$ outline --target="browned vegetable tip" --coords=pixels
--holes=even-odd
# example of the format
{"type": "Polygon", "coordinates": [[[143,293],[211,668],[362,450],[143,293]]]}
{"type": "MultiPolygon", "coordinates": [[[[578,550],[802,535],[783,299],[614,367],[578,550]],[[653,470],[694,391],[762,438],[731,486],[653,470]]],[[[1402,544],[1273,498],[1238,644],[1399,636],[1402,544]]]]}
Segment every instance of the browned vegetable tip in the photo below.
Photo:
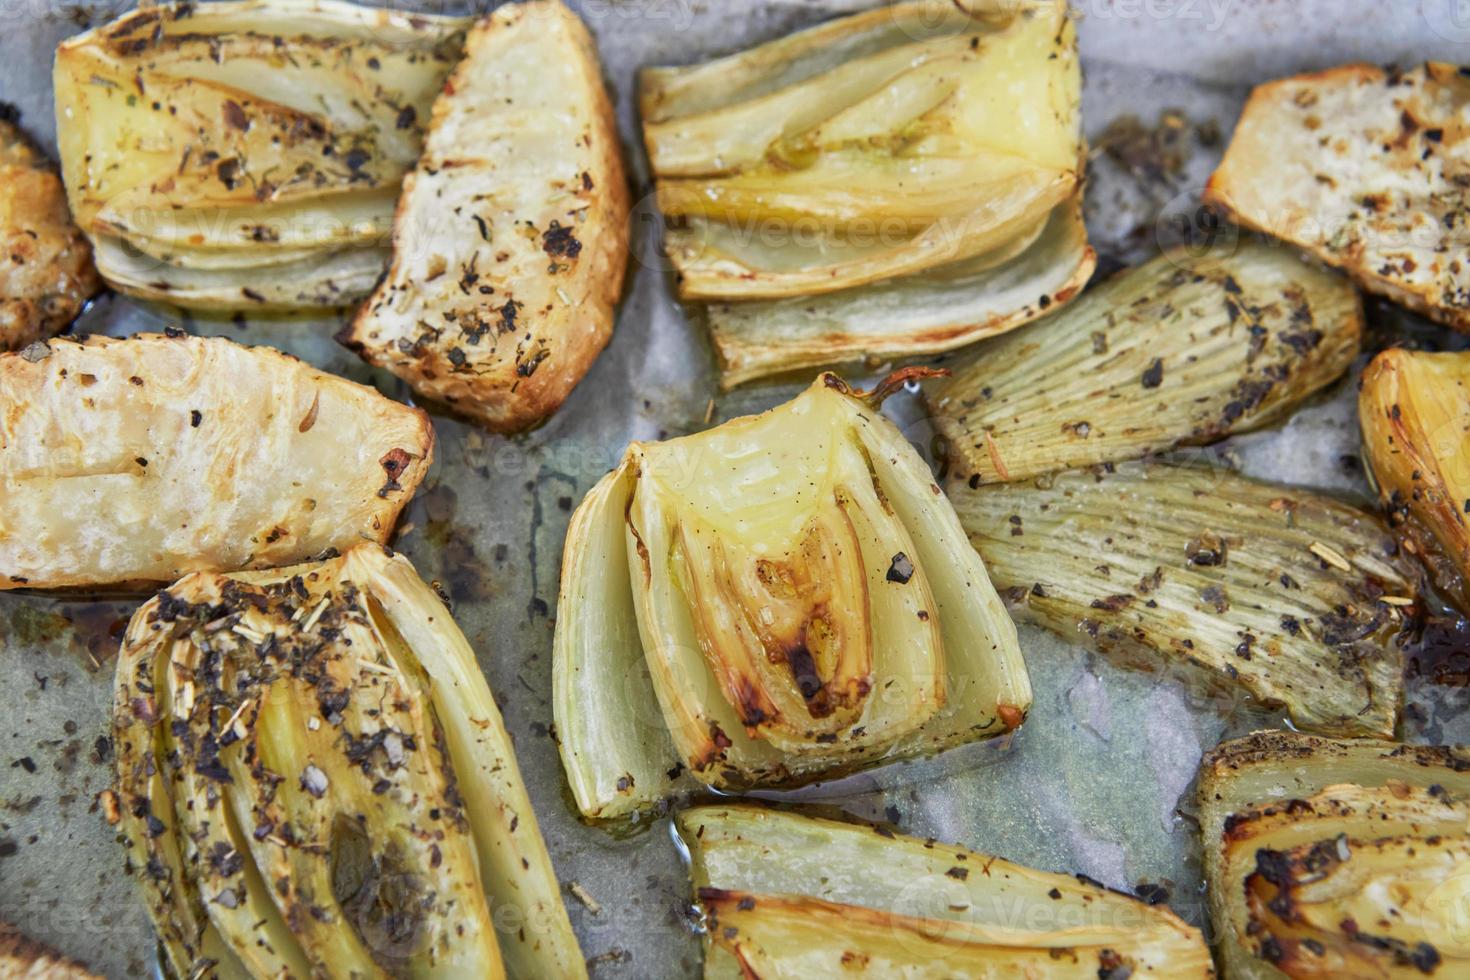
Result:
{"type": "Polygon", "coordinates": [[[1470,609],[1467,579],[1470,567],[1470,448],[1466,435],[1470,428],[1470,352],[1436,353],[1391,349],[1378,354],[1363,373],[1358,406],[1365,460],[1393,527],[1407,550],[1425,562],[1442,591],[1462,608],[1470,609]]]}
{"type": "Polygon", "coordinates": [[[1348,273],[1365,288],[1457,329],[1470,330],[1470,263],[1465,262],[1464,215],[1470,202],[1463,177],[1470,162],[1470,131],[1464,122],[1470,101],[1470,80],[1457,65],[1430,62],[1408,70],[1354,64],[1269,82],[1255,88],[1241,116],[1222,164],[1209,180],[1204,197],[1237,222],[1299,246],[1348,273]]]}
{"type": "Polygon", "coordinates": [[[470,30],[462,60],[433,106],[422,158],[407,179],[395,222],[393,260],[387,275],[338,339],[363,357],[405,379],[418,392],[495,431],[512,432],[532,427],[556,411],[610,339],[627,260],[629,200],[613,115],[593,40],[581,20],[558,0],[536,0],[502,6],[470,30]]]}
{"type": "Polygon", "coordinates": [[[92,973],[86,966],[59,953],[28,937],[10,924],[0,921],[0,977],[4,980],[100,980],[97,974],[92,973]]]}
{"type": "Polygon", "coordinates": [[[0,255],[6,260],[0,263],[0,350],[15,350],[64,330],[101,287],[88,244],[71,219],[60,178],[16,124],[13,112],[0,102],[0,255]]]}
{"type": "Polygon", "coordinates": [[[1460,747],[1400,745],[1373,740],[1340,740],[1282,731],[1257,733],[1222,744],[1204,755],[1197,796],[1210,912],[1226,977],[1242,980],[1360,977],[1411,978],[1464,976],[1470,967],[1470,944],[1466,940],[1464,912],[1470,862],[1470,757],[1460,747]]]}

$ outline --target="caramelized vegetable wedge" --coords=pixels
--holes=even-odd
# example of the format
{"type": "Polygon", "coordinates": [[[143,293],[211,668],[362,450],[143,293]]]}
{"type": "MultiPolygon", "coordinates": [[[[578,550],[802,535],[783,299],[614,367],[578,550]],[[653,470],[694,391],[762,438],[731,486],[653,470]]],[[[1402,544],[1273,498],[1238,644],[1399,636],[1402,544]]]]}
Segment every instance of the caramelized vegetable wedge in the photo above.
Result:
{"type": "Polygon", "coordinates": [[[1082,153],[1075,31],[1061,0],[910,1],[836,20],[731,56],[689,67],[645,69],[641,77],[641,116],[660,209],[669,222],[665,244],[685,299],[722,301],[711,317],[728,384],[787,370],[859,358],[936,352],[1014,326],[1078,291],[1094,264],[1077,211],[1082,153]],[[807,322],[807,298],[822,296],[807,322]]]}
{"type": "Polygon", "coordinates": [[[535,425],[557,410],[610,338],[628,253],[628,198],[611,103],[604,89],[594,43],[581,21],[558,0],[535,0],[501,7],[470,31],[465,57],[435,105],[423,156],[406,185],[394,232],[394,258],[389,273],[340,339],[365,358],[405,379],[422,395],[445,403],[495,431],[516,431],[535,425]]]}
{"type": "Polygon", "coordinates": [[[114,721],[123,839],[174,975],[193,976],[212,958],[226,976],[585,976],[585,968],[498,709],[465,639],[434,592],[402,557],[364,543],[336,560],[267,572],[189,575],[142,607],[129,625],[118,666],[114,721]]]}
{"type": "Polygon", "coordinates": [[[1390,977],[1459,976],[1470,966],[1463,911],[1470,864],[1470,754],[1459,748],[1394,745],[1371,740],[1336,740],[1286,732],[1260,732],[1222,744],[1207,754],[1201,765],[1198,798],[1209,901],[1226,975],[1247,980],[1275,980],[1282,977],[1390,977]]]}
{"type": "Polygon", "coordinates": [[[690,854],[692,885],[705,920],[706,976],[808,977],[833,975],[929,977],[1018,976],[1041,978],[1088,978],[1121,976],[1213,977],[1210,955],[1200,934],[1169,911],[1072,876],[1039,871],[959,847],[908,837],[868,825],[813,818],[746,805],[696,807],[678,814],[675,825],[690,854]]]}
{"type": "Polygon", "coordinates": [[[1080,291],[1095,267],[1095,254],[1087,243],[1079,193],[1070,203],[1053,209],[1034,240],[1021,238],[993,252],[921,273],[821,295],[764,301],[710,303],[706,313],[721,368],[721,384],[727,388],[775,373],[876,357],[937,353],[1005,332],[1067,302],[1080,291]]]}
{"type": "Polygon", "coordinates": [[[1347,271],[1363,287],[1457,329],[1470,330],[1470,265],[1466,265],[1460,221],[1470,203],[1464,180],[1470,157],[1465,121],[1470,107],[1470,82],[1457,65],[1431,62],[1408,71],[1355,64],[1258,85],[1247,103],[1222,164],[1207,184],[1206,199],[1239,223],[1286,240],[1347,271]]]}
{"type": "Polygon", "coordinates": [[[682,768],[702,783],[726,789],[797,784],[996,735],[1020,725],[1032,696],[1012,625],[956,518],[919,456],[877,409],[884,394],[909,374],[896,375],[871,396],[855,392],[829,373],[787,405],[698,434],[659,443],[633,443],[621,466],[594,488],[573,517],[566,544],[555,640],[554,709],[563,760],[579,807],[586,817],[613,818],[653,805],[673,788],[682,768]]]}
{"type": "Polygon", "coordinates": [[[0,358],[0,578],[0,589],[43,589],[167,582],[189,571],[225,571],[290,564],[367,541],[385,542],[432,460],[434,435],[426,414],[268,348],[247,348],[221,338],[199,338],[173,332],[125,339],[52,340],[0,358]]]}
{"type": "Polygon", "coordinates": [[[1433,353],[1391,349],[1378,354],[1364,371],[1358,401],[1365,460],[1396,532],[1401,536],[1405,549],[1419,556],[1430,568],[1438,586],[1461,607],[1470,608],[1467,578],[1470,570],[1470,455],[1465,438],[1470,424],[1470,353],[1433,353]]]}
{"type": "Polygon", "coordinates": [[[97,975],[81,964],[64,956],[29,938],[8,923],[0,922],[0,975],[15,980],[97,980],[97,975]]]}
{"type": "Polygon", "coordinates": [[[957,481],[949,488],[956,510],[1014,614],[1072,639],[1125,655],[1139,651],[1202,668],[1217,682],[1238,686],[1265,705],[1284,707],[1299,727],[1331,733],[1392,737],[1403,693],[1403,653],[1396,642],[1418,597],[1417,567],[1400,553],[1387,529],[1369,514],[1311,491],[1262,483],[1225,471],[1194,467],[1129,463],[1112,473],[1068,472],[1037,486],[1017,484],[969,488],[957,481]]]}
{"type": "Polygon", "coordinates": [[[12,111],[0,102],[0,254],[8,259],[0,265],[0,351],[15,350],[64,330],[101,286],[88,245],[71,219],[61,182],[51,165],[15,124],[12,111]]]}
{"type": "Polygon", "coordinates": [[[1345,372],[1359,351],[1363,327],[1358,295],[1348,282],[1266,242],[1248,241],[1228,256],[1173,251],[1115,277],[1043,322],[981,346],[966,364],[925,393],[936,426],[948,441],[954,466],[986,483],[1024,480],[1053,471],[1141,457],[1182,445],[1204,444],[1275,421],[1345,372]]]}
{"type": "Polygon", "coordinates": [[[234,0],[200,5],[184,3],[145,7],[65,41],[58,47],[54,75],[60,152],[72,213],[96,247],[98,268],[112,286],[135,295],[201,308],[285,309],[347,305],[367,294],[383,269],[386,240],[400,183],[417,158],[431,103],[459,56],[466,20],[372,9],[335,1],[234,0]]]}

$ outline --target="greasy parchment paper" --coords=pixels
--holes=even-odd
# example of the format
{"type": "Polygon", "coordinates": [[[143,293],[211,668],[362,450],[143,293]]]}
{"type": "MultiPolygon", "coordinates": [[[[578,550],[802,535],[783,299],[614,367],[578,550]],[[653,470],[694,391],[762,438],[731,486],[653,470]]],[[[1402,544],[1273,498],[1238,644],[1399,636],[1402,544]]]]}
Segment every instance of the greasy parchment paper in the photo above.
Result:
{"type": "MultiPolygon", "coordinates": [[[[577,821],[550,732],[550,654],[561,546],[570,511],[631,440],[678,434],[776,404],[799,389],[798,383],[758,386],[719,396],[710,347],[697,320],[680,310],[657,250],[658,230],[633,107],[638,66],[700,60],[872,2],[865,0],[574,0],[596,33],[618,110],[636,198],[633,275],[612,343],[560,414],[531,435],[507,441],[440,417],[436,469],[407,512],[398,543],[426,578],[442,581],[502,707],[581,942],[597,977],[697,976],[701,954],[690,926],[685,870],[664,819],[619,837],[577,821]]],[[[880,771],[803,794],[814,801],[1050,869],[1082,872],[1118,888],[1162,883],[1179,913],[1197,923],[1204,917],[1189,793],[1199,756],[1222,736],[1279,721],[1230,696],[1204,696],[1174,670],[1126,671],[1042,631],[1024,627],[1020,635],[1036,691],[1035,709],[1010,745],[880,771]]],[[[1344,62],[1470,61],[1470,4],[1446,0],[1076,0],[1086,78],[1084,120],[1093,151],[1087,219],[1105,271],[1198,230],[1197,200],[1253,81],[1344,62]]],[[[142,976],[155,970],[153,936],[94,798],[111,780],[108,714],[116,638],[135,601],[80,601],[0,595],[0,917],[110,976],[142,976]]],[[[1233,440],[1227,455],[1252,475],[1363,494],[1351,378],[1272,431],[1233,440]]],[[[0,0],[0,99],[18,104],[29,132],[53,147],[50,58],[57,40],[132,6],[127,0],[0,0]]],[[[247,324],[195,318],[105,297],[84,318],[78,329],[119,335],[171,325],[275,346],[404,399],[408,389],[332,344],[336,319],[247,324]]],[[[1411,741],[1470,740],[1466,690],[1412,678],[1403,732],[1411,741]]],[[[1449,333],[1370,301],[1374,344],[1407,332],[1429,346],[1456,346],[1449,333]]],[[[916,400],[903,395],[887,408],[922,447],[931,437],[916,400]]],[[[463,12],[471,5],[447,2],[432,9],[463,12]]]]}

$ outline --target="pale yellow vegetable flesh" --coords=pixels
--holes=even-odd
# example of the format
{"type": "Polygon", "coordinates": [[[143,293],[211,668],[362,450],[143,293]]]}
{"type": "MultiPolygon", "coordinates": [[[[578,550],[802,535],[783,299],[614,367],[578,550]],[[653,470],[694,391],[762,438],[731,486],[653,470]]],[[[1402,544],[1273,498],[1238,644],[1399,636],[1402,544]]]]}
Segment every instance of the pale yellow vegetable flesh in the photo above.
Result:
{"type": "Polygon", "coordinates": [[[649,806],[682,784],[682,773],[719,788],[796,784],[1005,732],[1021,723],[1031,699],[1013,628],[957,520],[916,453],[870,401],[827,374],[796,400],[762,415],[735,420],[706,433],[631,447],[623,465],[590,493],[570,527],[557,618],[554,704],[564,764],[580,808],[586,817],[619,817],[649,806]]]}
{"type": "Polygon", "coordinates": [[[200,308],[278,310],[349,305],[369,291],[386,261],[387,236],[401,179],[417,158],[432,101],[459,55],[464,19],[374,10],[332,0],[231,0],[222,3],[165,5],[138,10],[67,40],[58,47],[54,73],[60,156],[70,203],[80,228],[94,241],[98,269],[111,286],[140,297],[200,308]]]}
{"type": "Polygon", "coordinates": [[[690,854],[693,893],[705,920],[706,976],[806,977],[832,975],[931,977],[970,976],[1072,978],[1124,975],[1184,978],[1213,976],[1209,953],[1200,934],[1168,911],[1073,876],[1040,871],[955,846],[907,837],[879,828],[738,804],[694,807],[679,814],[675,825],[690,854]]]}
{"type": "Polygon", "coordinates": [[[659,209],[669,221],[664,240],[683,298],[714,302],[709,315],[727,386],[783,371],[872,357],[935,353],[1015,326],[1076,295],[1095,264],[1079,214],[1082,149],[1075,33],[1064,2],[915,0],[839,19],[700,66],[646,69],[641,77],[642,116],[659,209]]]}
{"type": "Polygon", "coordinates": [[[1465,440],[1470,424],[1470,353],[1454,352],[1431,353],[1393,348],[1379,353],[1363,372],[1358,405],[1365,461],[1393,526],[1405,548],[1420,557],[1431,570],[1440,589],[1463,608],[1470,604],[1466,581],[1470,568],[1470,448],[1465,440]]]}

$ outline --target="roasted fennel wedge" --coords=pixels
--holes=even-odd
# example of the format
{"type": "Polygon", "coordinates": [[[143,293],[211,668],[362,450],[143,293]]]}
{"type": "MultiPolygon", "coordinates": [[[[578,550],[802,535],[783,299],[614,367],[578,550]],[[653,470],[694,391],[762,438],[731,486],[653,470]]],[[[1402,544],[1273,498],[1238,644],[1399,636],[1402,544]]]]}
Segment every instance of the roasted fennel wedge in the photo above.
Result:
{"type": "Polygon", "coordinates": [[[60,155],[72,213],[95,245],[98,270],[114,288],[145,298],[202,308],[285,309],[349,305],[368,293],[382,271],[399,185],[416,160],[433,99],[459,56],[466,20],[372,9],[333,0],[232,0],[218,3],[147,6],[67,40],[58,47],[54,75],[60,155]]]}
{"type": "Polygon", "coordinates": [[[467,642],[434,590],[421,581],[405,558],[363,543],[335,560],[266,572],[189,575],[143,606],[129,623],[118,665],[114,717],[122,838],[174,976],[195,977],[212,959],[220,976],[585,976],[585,967],[501,717],[467,642]]]}
{"type": "Polygon", "coordinates": [[[1463,914],[1470,881],[1470,756],[1459,748],[1398,745],[1371,740],[1338,740],[1286,732],[1260,732],[1222,744],[1205,755],[1200,771],[1198,800],[1210,910],[1226,975],[1243,980],[1277,980],[1281,978],[1462,976],[1470,967],[1470,939],[1463,914]]]}
{"type": "Polygon", "coordinates": [[[1207,443],[1272,422],[1342,375],[1359,352],[1363,327],[1359,301],[1351,283],[1269,243],[1247,239],[1232,253],[1221,255],[1178,249],[1116,276],[1041,322],[981,345],[951,377],[932,384],[926,393],[930,412],[957,468],[985,483],[1023,480],[1052,471],[1136,458],[1178,446],[1207,443]]]}
{"type": "Polygon", "coordinates": [[[1396,641],[1418,599],[1417,566],[1400,552],[1387,528],[1370,514],[1308,490],[1262,483],[1221,469],[1128,462],[1108,471],[1072,471],[1029,484],[986,485],[973,490],[957,479],[949,489],[955,509],[1014,614],[1066,637],[1126,657],[1135,652],[1204,668],[1204,678],[1247,693],[1266,706],[1283,707],[1299,727],[1331,733],[1392,737],[1403,693],[1403,653],[1396,641]]]}
{"type": "Polygon", "coordinates": [[[1061,1],[916,0],[846,17],[702,65],[644,70],[640,90],[644,130],[659,208],[669,223],[664,240],[684,299],[717,302],[710,316],[728,384],[796,368],[876,357],[936,352],[1014,326],[1078,291],[1094,265],[1080,218],[1079,74],[1073,26],[1061,1]]]}
{"type": "Polygon", "coordinates": [[[793,401],[758,416],[740,418],[698,435],[630,446],[621,464],[589,492],[569,525],[556,621],[553,704],[563,761],[579,809],[586,817],[613,818],[653,805],[687,778],[722,789],[793,785],[1006,732],[1020,725],[1031,702],[1030,686],[1009,618],[948,503],[916,452],[877,408],[885,392],[906,375],[896,375],[869,396],[827,373],[793,401]]]}
{"type": "Polygon", "coordinates": [[[1210,179],[1204,197],[1239,223],[1290,242],[1345,270],[1365,288],[1457,329],[1470,330],[1470,266],[1465,263],[1462,217],[1470,203],[1464,177],[1470,169],[1470,138],[1465,124],[1470,108],[1470,80],[1457,65],[1431,62],[1407,71],[1357,64],[1281,79],[1257,87],[1249,98],[1222,163],[1210,179]]]}
{"type": "Polygon", "coordinates": [[[445,404],[496,431],[518,431],[534,425],[556,411],[610,339],[628,254],[628,195],[613,115],[593,41],[579,17],[558,0],[531,0],[502,6],[474,26],[466,39],[465,55],[434,105],[422,158],[406,180],[393,236],[394,258],[386,276],[339,339],[367,360],[407,380],[419,394],[445,404]]]}
{"type": "Polygon", "coordinates": [[[826,294],[766,301],[709,303],[705,313],[720,363],[722,385],[727,388],[768,375],[875,356],[938,353],[1006,331],[1070,300],[1081,290],[1095,266],[1095,256],[1087,241],[1079,193],[1070,204],[1052,209],[1035,239],[1014,241],[996,251],[921,273],[826,294]]]}
{"type": "Polygon", "coordinates": [[[190,571],[229,571],[291,564],[346,549],[364,540],[385,542],[432,461],[434,435],[426,414],[268,348],[247,348],[222,338],[200,338],[173,331],[166,335],[52,340],[0,359],[0,589],[46,589],[166,583],[190,571]]]}
{"type": "Polygon", "coordinates": [[[1020,976],[1033,978],[1213,977],[1211,960],[1201,934],[1169,911],[1070,875],[1042,872],[960,847],[904,836],[870,825],[815,818],[748,805],[694,807],[677,814],[676,827],[690,854],[693,892],[705,922],[705,977],[801,978],[819,976],[917,977],[1020,976]]]}
{"type": "Polygon", "coordinates": [[[1470,352],[1436,353],[1391,349],[1378,354],[1364,371],[1358,399],[1364,456],[1391,523],[1405,547],[1425,561],[1441,590],[1463,608],[1470,608],[1467,574],[1470,570],[1470,449],[1465,437],[1470,428],[1470,352]]]}
{"type": "Polygon", "coordinates": [[[17,349],[63,331],[101,287],[89,246],[70,217],[62,184],[52,165],[15,123],[15,114],[0,104],[0,253],[9,260],[0,265],[0,351],[17,349]]]}

